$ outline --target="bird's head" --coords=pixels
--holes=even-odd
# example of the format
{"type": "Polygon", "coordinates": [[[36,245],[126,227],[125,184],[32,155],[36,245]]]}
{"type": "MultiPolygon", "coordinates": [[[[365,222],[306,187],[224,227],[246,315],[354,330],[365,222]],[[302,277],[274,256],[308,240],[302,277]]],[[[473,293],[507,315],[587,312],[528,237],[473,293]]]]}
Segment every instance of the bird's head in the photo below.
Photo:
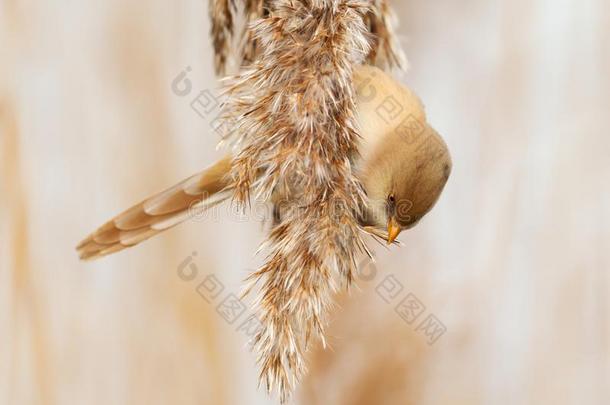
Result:
{"type": "Polygon", "coordinates": [[[402,139],[403,134],[397,133],[371,159],[362,181],[369,199],[368,223],[378,229],[387,231],[387,242],[392,243],[400,232],[416,225],[425,214],[429,212],[439,198],[451,171],[452,163],[446,144],[432,128],[425,124],[420,136],[402,139]]]}
{"type": "Polygon", "coordinates": [[[363,162],[359,169],[359,176],[369,200],[368,208],[363,221],[364,225],[374,228],[375,235],[382,236],[387,229],[387,243],[392,243],[401,231],[413,227],[434,206],[449,176],[451,169],[451,161],[448,149],[441,137],[428,125],[423,105],[415,93],[398,81],[376,67],[363,65],[354,71],[354,81],[357,97],[357,119],[362,138],[360,153],[363,162]]]}

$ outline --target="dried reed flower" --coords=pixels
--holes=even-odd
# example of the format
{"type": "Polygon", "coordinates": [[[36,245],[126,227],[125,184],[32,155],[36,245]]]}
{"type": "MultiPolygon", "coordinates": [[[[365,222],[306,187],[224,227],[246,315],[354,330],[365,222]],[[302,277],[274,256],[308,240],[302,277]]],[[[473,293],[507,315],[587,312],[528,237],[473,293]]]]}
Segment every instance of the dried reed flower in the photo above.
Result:
{"type": "Polygon", "coordinates": [[[399,68],[405,67],[406,59],[394,33],[395,17],[388,3],[388,0],[374,0],[374,4],[370,12],[366,15],[365,20],[373,37],[373,41],[370,52],[367,56],[367,62],[380,67],[399,68]]]}
{"type": "MultiPolygon", "coordinates": [[[[239,59],[242,69],[238,76],[229,79],[225,117],[232,129],[228,137],[234,142],[235,152],[231,173],[235,202],[246,205],[254,192],[256,198],[275,202],[279,216],[263,248],[269,252],[266,263],[249,277],[246,292],[260,284],[260,293],[255,302],[262,326],[254,341],[261,381],[270,393],[276,386],[283,404],[305,371],[304,355],[311,340],[318,337],[324,342],[324,315],[339,284],[350,285],[358,254],[368,251],[362,240],[359,222],[366,204],[364,192],[352,169],[352,163],[357,154],[357,132],[354,110],[353,68],[366,60],[370,63],[392,67],[401,65],[401,53],[396,46],[389,20],[390,13],[386,0],[243,0],[244,24],[239,59]],[[288,203],[279,209],[279,198],[288,203]]],[[[211,0],[212,33],[216,55],[216,70],[223,73],[227,62],[229,41],[233,32],[233,3],[228,0],[211,0]]]]}
{"type": "Polygon", "coordinates": [[[351,282],[357,255],[366,250],[357,220],[366,204],[361,185],[352,172],[352,160],[357,153],[357,133],[354,115],[354,91],[351,78],[353,67],[361,63],[369,52],[369,39],[364,17],[370,10],[370,2],[355,0],[278,0],[273,2],[269,15],[251,25],[253,39],[259,44],[259,54],[255,61],[231,82],[226,115],[234,124],[237,154],[231,166],[237,203],[247,204],[252,190],[258,198],[270,200],[279,195],[293,202],[285,206],[265,245],[269,252],[268,261],[249,278],[251,288],[260,280],[261,291],[257,301],[262,327],[254,342],[261,370],[261,380],[270,392],[276,385],[283,403],[305,370],[304,355],[311,337],[323,337],[325,310],[331,302],[337,279],[347,285],[351,282]]]}
{"type": "MultiPolygon", "coordinates": [[[[395,68],[401,68],[405,66],[406,60],[394,33],[395,17],[389,5],[387,0],[370,0],[370,10],[364,18],[369,31],[372,35],[372,46],[366,59],[368,63],[382,67],[395,68]]],[[[234,0],[210,0],[210,13],[212,24],[212,32],[215,54],[215,65],[217,74],[224,74],[226,65],[230,55],[230,43],[234,29],[233,15],[235,11],[234,0]]],[[[255,60],[258,52],[258,44],[253,31],[253,26],[256,21],[267,16],[274,0],[243,0],[244,25],[242,30],[239,59],[240,66],[247,66],[255,60]]]]}
{"type": "Polygon", "coordinates": [[[225,74],[230,48],[234,28],[233,15],[235,8],[234,0],[209,0],[209,11],[211,23],[211,34],[215,55],[215,70],[217,74],[223,75],[225,74]]]}
{"type": "Polygon", "coordinates": [[[267,16],[270,4],[269,5],[269,0],[243,0],[244,4],[245,24],[243,30],[243,35],[244,41],[241,45],[241,65],[243,66],[248,65],[254,61],[257,55],[258,42],[254,36],[253,28],[252,27],[253,23],[259,19],[267,16]]]}

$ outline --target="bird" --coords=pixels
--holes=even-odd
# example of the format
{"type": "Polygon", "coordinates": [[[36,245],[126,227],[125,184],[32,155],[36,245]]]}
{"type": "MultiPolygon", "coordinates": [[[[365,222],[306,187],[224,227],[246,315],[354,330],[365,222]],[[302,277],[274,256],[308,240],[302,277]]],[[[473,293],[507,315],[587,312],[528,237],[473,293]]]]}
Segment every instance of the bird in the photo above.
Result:
{"type": "MultiPolygon", "coordinates": [[[[384,71],[371,65],[360,65],[354,69],[352,77],[355,93],[356,119],[360,135],[358,150],[352,158],[355,173],[362,185],[368,201],[367,206],[359,221],[364,230],[392,245],[401,232],[416,225],[435,205],[451,173],[452,161],[447,145],[442,138],[428,123],[423,104],[416,94],[384,71]]],[[[229,200],[233,194],[229,174],[233,157],[229,154],[205,169],[173,186],[150,197],[123,212],[104,224],[79,243],[76,249],[81,259],[90,260],[115,253],[138,244],[189,219],[192,215],[192,210],[195,206],[199,212],[229,200]]],[[[275,213],[281,215],[277,201],[279,197],[275,196],[271,198],[275,213]]]]}

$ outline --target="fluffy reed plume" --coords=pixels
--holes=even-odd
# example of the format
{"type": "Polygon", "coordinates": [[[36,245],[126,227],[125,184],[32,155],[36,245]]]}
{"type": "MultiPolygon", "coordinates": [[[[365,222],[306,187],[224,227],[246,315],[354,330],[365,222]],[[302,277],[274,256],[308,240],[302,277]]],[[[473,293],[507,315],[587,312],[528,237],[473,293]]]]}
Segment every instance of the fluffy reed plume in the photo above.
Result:
{"type": "Polygon", "coordinates": [[[371,50],[367,57],[367,62],[380,67],[399,68],[404,67],[405,63],[405,57],[400,47],[395,38],[393,27],[395,18],[390,8],[387,0],[374,0],[374,4],[370,12],[366,15],[365,20],[372,35],[372,43],[371,50]]]}
{"type": "MultiPolygon", "coordinates": [[[[368,63],[381,67],[398,68],[405,67],[405,57],[395,37],[393,27],[395,19],[387,0],[368,0],[370,7],[364,19],[370,33],[372,45],[366,59],[368,63]]],[[[215,65],[217,74],[224,74],[226,65],[231,55],[230,43],[235,29],[233,16],[237,11],[233,0],[210,0],[210,15],[212,23],[211,33],[215,52],[215,65]]],[[[259,46],[254,34],[253,26],[258,19],[265,18],[274,4],[274,0],[240,0],[243,4],[244,23],[242,30],[238,59],[240,66],[246,66],[253,62],[257,56],[259,46]]]]}
{"type": "Polygon", "coordinates": [[[258,41],[254,38],[253,23],[259,19],[265,17],[269,9],[269,0],[243,0],[244,2],[245,25],[243,31],[244,43],[241,44],[241,53],[240,58],[242,66],[248,65],[254,61],[257,55],[258,41]]]}
{"type": "Polygon", "coordinates": [[[215,70],[217,74],[225,75],[226,65],[228,60],[234,28],[233,15],[235,8],[234,0],[209,0],[209,11],[211,23],[211,34],[215,57],[215,70]]]}
{"type": "Polygon", "coordinates": [[[351,283],[356,254],[366,250],[357,220],[365,204],[363,189],[353,173],[350,158],[356,154],[357,134],[354,115],[354,91],[351,78],[353,67],[363,61],[370,49],[364,17],[370,10],[370,2],[354,0],[280,0],[273,3],[269,16],[252,24],[253,39],[259,44],[259,54],[255,61],[235,79],[230,88],[226,114],[233,121],[237,153],[232,168],[236,202],[246,205],[252,190],[260,198],[268,201],[279,195],[288,198],[265,246],[269,253],[267,262],[249,278],[251,287],[260,280],[262,289],[257,301],[262,327],[254,342],[261,370],[260,378],[270,392],[276,385],[283,403],[305,369],[303,358],[310,338],[323,337],[324,313],[331,302],[337,279],[347,284],[351,283]]]}
{"type": "MultiPolygon", "coordinates": [[[[269,392],[277,387],[283,404],[305,370],[304,355],[311,340],[320,336],[324,344],[324,315],[339,284],[350,285],[358,254],[367,251],[358,222],[366,203],[362,187],[352,172],[351,159],[357,155],[357,134],[354,115],[354,91],[351,78],[353,67],[366,61],[382,66],[401,66],[401,54],[394,42],[386,0],[242,0],[245,24],[238,59],[242,67],[241,73],[230,80],[225,114],[233,129],[231,136],[236,150],[231,172],[236,203],[246,205],[252,191],[256,198],[274,202],[280,214],[264,247],[268,253],[267,262],[249,277],[246,292],[260,284],[260,294],[256,301],[262,326],[254,341],[260,368],[260,379],[269,392]],[[278,199],[285,203],[279,208],[278,199]]],[[[229,41],[234,28],[232,14],[235,9],[229,0],[211,0],[212,33],[218,71],[222,72],[227,62],[229,41]]]]}

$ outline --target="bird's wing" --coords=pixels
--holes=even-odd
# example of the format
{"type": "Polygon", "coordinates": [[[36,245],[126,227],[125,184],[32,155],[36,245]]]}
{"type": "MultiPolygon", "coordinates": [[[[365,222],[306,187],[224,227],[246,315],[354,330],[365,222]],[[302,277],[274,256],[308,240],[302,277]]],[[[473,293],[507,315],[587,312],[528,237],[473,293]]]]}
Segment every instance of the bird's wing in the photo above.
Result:
{"type": "Polygon", "coordinates": [[[117,216],[103,225],[85,239],[76,247],[81,259],[93,259],[113,253],[135,245],[186,220],[195,213],[215,205],[230,197],[227,174],[230,170],[231,158],[227,156],[206,169],[155,195],[148,198],[117,216]]]}

